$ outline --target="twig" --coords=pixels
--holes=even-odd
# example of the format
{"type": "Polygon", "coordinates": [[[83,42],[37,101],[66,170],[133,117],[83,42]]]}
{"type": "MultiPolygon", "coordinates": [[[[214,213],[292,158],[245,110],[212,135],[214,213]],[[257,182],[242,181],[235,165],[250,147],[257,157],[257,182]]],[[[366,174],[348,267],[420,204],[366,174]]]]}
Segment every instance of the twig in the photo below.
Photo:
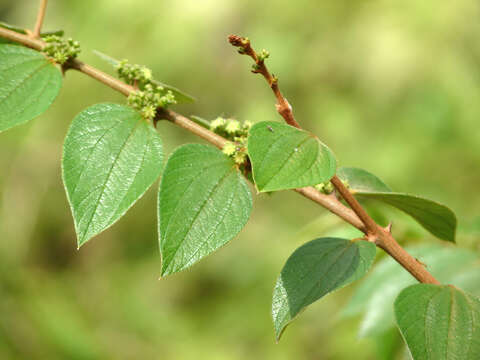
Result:
{"type": "MultiPolygon", "coordinates": [[[[438,284],[437,280],[420,264],[412,257],[400,246],[396,242],[390,234],[377,225],[377,239],[376,244],[383,249],[393,257],[420,282],[438,284]]],[[[337,216],[367,234],[366,226],[361,219],[349,208],[344,205],[337,199],[328,195],[322,194],[313,188],[307,186],[306,188],[296,189],[297,192],[317,203],[337,216]]],[[[222,148],[226,141],[226,139],[199,125],[187,118],[173,111],[169,110],[159,109],[158,115],[156,120],[165,119],[181,127],[206,140],[218,147],[222,148]]],[[[64,69],[73,69],[85,74],[121,93],[127,97],[133,91],[133,87],[93,67],[78,60],[68,62],[64,69]]],[[[0,37],[11,40],[37,50],[42,50],[45,44],[42,40],[34,39],[26,35],[20,34],[4,28],[0,28],[0,37]]]]}
{"type": "Polygon", "coordinates": [[[40,4],[38,12],[36,21],[32,35],[35,38],[40,38],[41,29],[42,27],[47,5],[48,0],[40,0],[40,4]]]}
{"type": "MultiPolygon", "coordinates": [[[[398,244],[389,231],[388,232],[377,224],[375,222],[337,176],[335,175],[331,180],[332,184],[348,204],[355,215],[360,220],[361,224],[353,225],[365,233],[367,240],[373,242],[389,254],[418,280],[423,283],[428,283],[439,284],[439,282],[422,266],[398,244]]],[[[292,108],[280,91],[277,78],[271,75],[266,66],[264,60],[269,55],[264,51],[264,56],[259,56],[252,47],[248,38],[244,38],[236,35],[231,35],[227,38],[232,45],[239,48],[239,53],[250,56],[255,62],[252,72],[262,74],[271,88],[277,99],[277,109],[287,123],[300,129],[301,127],[294,117],[292,108]]],[[[308,196],[313,200],[313,193],[308,196]]],[[[342,217],[345,221],[345,210],[342,217]]]]}
{"type": "Polygon", "coordinates": [[[296,121],[293,115],[292,108],[287,100],[280,91],[278,84],[278,79],[270,73],[265,65],[264,58],[259,56],[252,47],[248,38],[244,38],[234,35],[230,35],[228,38],[229,42],[234,46],[240,48],[239,53],[250,56],[255,62],[252,72],[261,74],[266,80],[273,92],[277,100],[276,108],[279,113],[289,125],[299,128],[301,127],[296,121]]]}

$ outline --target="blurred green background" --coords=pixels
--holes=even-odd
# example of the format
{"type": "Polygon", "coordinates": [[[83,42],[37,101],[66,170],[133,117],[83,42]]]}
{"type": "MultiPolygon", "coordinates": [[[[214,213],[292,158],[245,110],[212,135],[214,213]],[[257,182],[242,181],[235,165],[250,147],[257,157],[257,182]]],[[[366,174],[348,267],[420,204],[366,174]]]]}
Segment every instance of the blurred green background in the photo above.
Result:
{"type": "MultiPolygon", "coordinates": [[[[63,29],[82,44],[81,59],[106,71],[112,70],[91,52],[94,48],[112,56],[151,66],[157,78],[197,96],[198,103],[174,107],[180,112],[212,119],[219,115],[254,121],[277,120],[272,93],[260,77],[249,73],[250,60],[237,54],[225,39],[231,33],[248,36],[257,49],[267,48],[271,54],[268,63],[304,127],[317,133],[335,152],[341,165],[362,167],[378,175],[395,190],[420,194],[451,206],[459,217],[458,245],[479,252],[480,211],[480,40],[480,3],[475,0],[440,1],[430,0],[295,0],[204,0],[94,0],[50,1],[44,30],[63,29]]],[[[72,117],[91,104],[108,101],[125,102],[123,98],[106,87],[78,73],[68,71],[61,94],[48,111],[30,123],[0,134],[0,359],[377,359],[379,346],[375,339],[357,337],[359,318],[343,319],[338,315],[353,289],[343,289],[312,306],[287,330],[279,344],[275,344],[270,316],[271,296],[275,280],[288,255],[302,243],[324,234],[333,224],[323,209],[292,192],[254,196],[254,209],[248,225],[234,241],[186,272],[158,281],[160,264],[156,230],[156,184],[118,223],[77,252],[73,224],[62,185],[60,167],[62,143],[72,117]]],[[[38,2],[33,0],[0,0],[0,21],[33,28],[38,2]]],[[[386,209],[394,222],[394,230],[404,243],[434,240],[404,215],[386,209]]],[[[168,154],[178,144],[201,141],[169,123],[159,123],[168,154]]]]}

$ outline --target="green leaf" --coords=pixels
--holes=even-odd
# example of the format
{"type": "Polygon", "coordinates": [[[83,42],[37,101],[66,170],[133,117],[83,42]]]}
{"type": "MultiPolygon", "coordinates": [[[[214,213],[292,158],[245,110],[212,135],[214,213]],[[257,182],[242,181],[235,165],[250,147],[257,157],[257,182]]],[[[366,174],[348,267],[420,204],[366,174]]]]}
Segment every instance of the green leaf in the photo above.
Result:
{"type": "MultiPolygon", "coordinates": [[[[175,97],[177,103],[192,103],[197,100],[192,96],[175,87],[169,85],[153,79],[151,82],[156,85],[161,86],[165,89],[171,91],[175,97]]],[[[116,59],[97,50],[93,50],[94,54],[109,64],[115,67],[119,64],[119,60],[116,59]]]]}
{"type": "Polygon", "coordinates": [[[41,53],[22,46],[4,44],[0,44],[0,132],[24,123],[32,119],[46,111],[53,102],[60,90],[62,82],[62,75],[60,70],[41,53]]]}
{"type": "Polygon", "coordinates": [[[353,193],[366,192],[391,192],[391,189],[381,180],[379,178],[363,169],[351,167],[342,167],[337,170],[337,175],[340,179],[348,181],[349,188],[353,193]]]}
{"type": "Polygon", "coordinates": [[[162,141],[157,131],[135,111],[129,107],[115,104],[96,104],[79,113],[73,121],[65,140],[62,165],[63,179],[74,220],[79,246],[115,223],[144,193],[159,176],[163,165],[162,141]]]}
{"type": "Polygon", "coordinates": [[[372,174],[364,170],[355,168],[339,168],[337,175],[343,180],[347,180],[351,190],[357,197],[367,199],[373,199],[390,205],[406,213],[414,218],[418,223],[435,236],[441,239],[448,241],[455,242],[455,235],[457,223],[456,217],[452,210],[445,206],[436,202],[417,196],[403,193],[393,192],[382,181],[372,174]]]}
{"type": "MultiPolygon", "coordinates": [[[[392,305],[395,299],[403,288],[416,283],[415,279],[408,273],[392,258],[386,257],[379,262],[368,276],[356,290],[343,312],[344,316],[352,316],[365,312],[360,326],[360,336],[377,336],[394,327],[394,317],[392,305]]],[[[476,295],[480,295],[480,259],[477,253],[470,250],[449,246],[442,246],[437,243],[406,248],[407,252],[428,266],[428,270],[442,283],[450,283],[476,295]]]]}
{"type": "Polygon", "coordinates": [[[408,346],[414,360],[455,360],[460,359],[471,360],[478,359],[480,355],[480,300],[451,286],[440,286],[428,284],[416,284],[403,290],[395,301],[395,315],[398,326],[408,346]]]}
{"type": "Polygon", "coordinates": [[[320,238],[311,241],[301,246],[290,256],[282,270],[274,290],[272,306],[272,312],[277,342],[288,324],[306,307],[327,294],[352,282],[363,276],[369,269],[374,259],[376,251],[375,245],[364,240],[352,241],[339,238],[320,238]]]}
{"type": "Polygon", "coordinates": [[[257,189],[261,192],[274,191],[315,185],[329,180],[335,175],[336,167],[335,157],[328,147],[319,141],[317,137],[307,132],[282,123],[274,122],[261,122],[256,124],[250,129],[248,141],[248,153],[252,163],[253,175],[257,189]]]}
{"type": "Polygon", "coordinates": [[[18,26],[10,24],[3,22],[0,21],[0,27],[3,28],[16,32],[22,34],[26,34],[26,30],[18,26]]]}
{"type": "Polygon", "coordinates": [[[160,184],[158,209],[159,223],[159,238],[162,260],[162,276],[169,275],[187,268],[225,244],[237,235],[247,222],[252,208],[252,201],[250,192],[244,179],[231,159],[215,148],[210,146],[197,144],[188,144],[178,148],[169,158],[160,184]]]}

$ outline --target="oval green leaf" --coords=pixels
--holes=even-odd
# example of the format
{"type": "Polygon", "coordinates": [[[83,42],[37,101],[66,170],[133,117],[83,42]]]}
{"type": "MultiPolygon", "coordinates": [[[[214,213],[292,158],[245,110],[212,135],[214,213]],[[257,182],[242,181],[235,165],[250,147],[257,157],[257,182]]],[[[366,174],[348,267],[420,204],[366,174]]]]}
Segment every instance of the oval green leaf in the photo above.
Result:
{"type": "Polygon", "coordinates": [[[327,294],[352,282],[363,276],[369,269],[375,257],[376,249],[374,244],[363,240],[351,241],[339,238],[320,238],[311,241],[301,246],[290,256],[282,270],[274,290],[272,305],[272,312],[277,342],[288,324],[306,307],[327,294]]]}
{"type": "Polygon", "coordinates": [[[159,238],[162,260],[161,276],[169,275],[187,268],[225,244],[237,235],[247,222],[252,208],[252,199],[247,184],[233,162],[219,150],[211,146],[196,144],[188,144],[178,148],[169,158],[160,185],[158,204],[159,230],[159,238]]]}
{"type": "Polygon", "coordinates": [[[46,111],[53,102],[60,90],[62,83],[62,75],[60,70],[40,52],[21,46],[6,44],[0,44],[0,132],[24,123],[32,119],[46,111]]]}
{"type": "Polygon", "coordinates": [[[414,360],[455,360],[460,359],[471,360],[478,359],[480,355],[480,300],[451,286],[440,286],[428,284],[416,284],[403,290],[395,301],[395,315],[398,326],[406,342],[414,360]]]}
{"type": "Polygon", "coordinates": [[[76,116],[72,123],[64,143],[62,166],[63,179],[74,220],[79,247],[91,238],[115,223],[144,193],[160,175],[163,164],[162,142],[158,132],[134,110],[126,106],[115,104],[97,104],[86,109],[76,116]]]}
{"type": "Polygon", "coordinates": [[[248,141],[248,152],[252,165],[253,178],[259,192],[277,191],[315,185],[329,180],[335,175],[336,167],[336,160],[331,150],[312,134],[288,125],[276,122],[261,122],[256,124],[250,129],[248,141]]]}
{"type": "Polygon", "coordinates": [[[457,222],[456,217],[452,210],[441,204],[418,196],[402,193],[392,192],[389,187],[374,175],[364,170],[355,168],[339,168],[337,175],[343,180],[347,180],[351,190],[357,197],[367,199],[373,199],[390,205],[406,213],[415,219],[419,224],[436,237],[448,241],[455,242],[455,237],[457,222]]]}
{"type": "MultiPolygon", "coordinates": [[[[416,283],[415,279],[408,273],[404,271],[398,263],[389,256],[378,262],[369,275],[356,290],[343,312],[343,316],[353,316],[364,312],[359,331],[360,336],[379,336],[395,326],[392,304],[403,288],[416,283]]],[[[478,254],[471,250],[436,244],[429,244],[405,248],[407,252],[423,263],[427,264],[429,271],[442,283],[450,283],[476,295],[480,295],[480,260],[478,254]]]]}

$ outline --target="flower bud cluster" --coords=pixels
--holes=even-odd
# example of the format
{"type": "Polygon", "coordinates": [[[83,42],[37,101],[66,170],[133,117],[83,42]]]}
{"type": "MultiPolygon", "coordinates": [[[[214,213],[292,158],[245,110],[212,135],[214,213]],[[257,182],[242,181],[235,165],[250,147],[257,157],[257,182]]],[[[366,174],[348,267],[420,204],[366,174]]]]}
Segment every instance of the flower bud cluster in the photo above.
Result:
{"type": "Polygon", "coordinates": [[[328,195],[329,194],[333,193],[334,189],[333,184],[329,181],[315,185],[315,188],[320,192],[328,195]]]}
{"type": "Polygon", "coordinates": [[[79,42],[74,40],[70,38],[64,39],[56,35],[49,35],[44,38],[46,45],[42,51],[49,56],[55,60],[58,64],[63,64],[70,59],[76,58],[81,51],[79,42]]]}
{"type": "MultiPolygon", "coordinates": [[[[323,193],[328,195],[334,192],[334,188],[333,184],[329,181],[315,185],[315,188],[319,191],[323,193]]],[[[347,180],[341,180],[341,181],[346,188],[348,189],[351,187],[350,186],[347,180]]]]}
{"type": "Polygon", "coordinates": [[[124,59],[119,62],[116,66],[116,68],[119,78],[123,79],[127,84],[131,85],[135,85],[142,89],[146,84],[151,84],[152,78],[152,71],[148,68],[142,65],[134,64],[129,64],[128,60],[124,59]]]}
{"type": "Polygon", "coordinates": [[[139,111],[143,118],[149,121],[153,120],[155,118],[158,108],[166,108],[169,106],[177,103],[174,95],[171,90],[167,90],[162,86],[154,82],[151,70],[143,65],[133,64],[129,64],[127,60],[121,60],[116,66],[116,68],[119,78],[123,79],[129,85],[135,86],[138,90],[130,94],[127,101],[130,106],[139,111]]]}
{"type": "Polygon", "coordinates": [[[248,121],[241,123],[237,120],[229,118],[218,117],[210,123],[210,130],[230,140],[235,140],[235,138],[248,137],[248,132],[252,125],[252,123],[248,121]]]}
{"type": "Polygon", "coordinates": [[[143,87],[143,90],[137,90],[129,95],[127,101],[130,106],[139,111],[143,118],[150,121],[154,119],[158,108],[167,108],[168,106],[176,103],[175,97],[170,90],[166,91],[162,86],[147,84],[143,87]]]}
{"type": "Polygon", "coordinates": [[[248,132],[252,125],[252,123],[248,121],[241,123],[234,119],[226,119],[222,117],[219,117],[212,121],[210,125],[211,130],[229,140],[225,145],[222,150],[225,154],[233,159],[237,165],[241,165],[245,163],[247,159],[247,144],[248,132]]]}

